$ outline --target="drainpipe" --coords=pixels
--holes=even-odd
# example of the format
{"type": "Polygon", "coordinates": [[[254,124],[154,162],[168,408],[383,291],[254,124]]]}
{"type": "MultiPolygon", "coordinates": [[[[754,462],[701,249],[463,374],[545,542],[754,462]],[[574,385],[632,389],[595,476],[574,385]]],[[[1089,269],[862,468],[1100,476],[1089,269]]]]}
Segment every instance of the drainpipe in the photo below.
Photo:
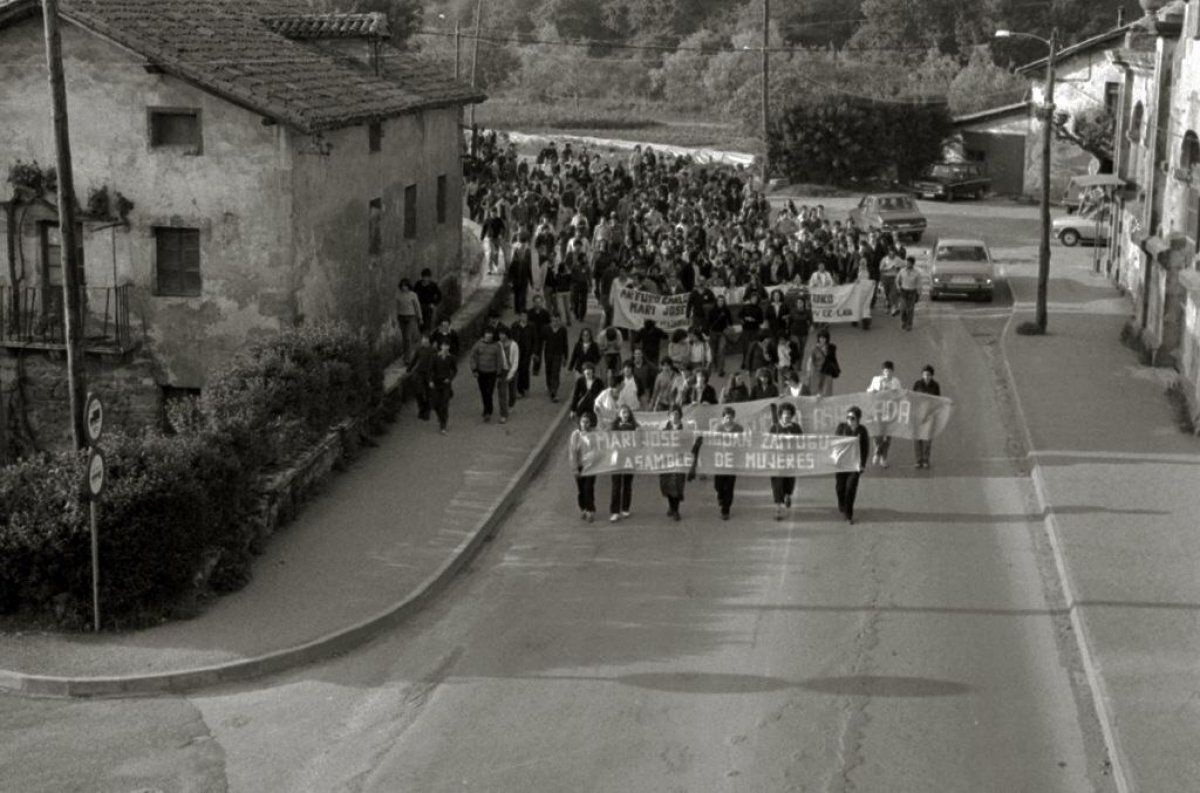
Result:
{"type": "MultiPolygon", "coordinates": [[[[1163,147],[1160,141],[1160,123],[1164,110],[1169,111],[1170,80],[1166,79],[1169,74],[1169,54],[1166,40],[1159,36],[1156,49],[1154,109],[1149,115],[1149,123],[1145,139],[1148,143],[1148,166],[1143,169],[1148,176],[1146,188],[1147,202],[1143,221],[1148,235],[1154,236],[1158,234],[1157,223],[1160,218],[1158,184],[1163,175],[1159,173],[1160,152],[1163,147]]],[[[1144,275],[1142,303],[1141,332],[1147,331],[1151,289],[1156,256],[1148,254],[1144,275]]]]}

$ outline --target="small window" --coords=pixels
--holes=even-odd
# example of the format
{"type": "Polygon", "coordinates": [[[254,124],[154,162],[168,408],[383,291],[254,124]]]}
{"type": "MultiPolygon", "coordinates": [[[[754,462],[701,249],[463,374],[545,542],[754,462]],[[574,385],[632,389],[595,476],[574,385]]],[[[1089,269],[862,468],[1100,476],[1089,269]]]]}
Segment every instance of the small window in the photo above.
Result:
{"type": "Polygon", "coordinates": [[[436,190],[436,199],[437,203],[436,207],[437,219],[437,224],[445,224],[447,217],[447,176],[443,174],[437,177],[436,190]]]}
{"type": "Polygon", "coordinates": [[[1111,115],[1117,115],[1121,84],[1117,82],[1105,82],[1104,99],[1105,110],[1111,115]]]}
{"type": "Polygon", "coordinates": [[[185,296],[192,297],[201,295],[201,284],[199,230],[193,229],[156,227],[154,231],[156,246],[155,268],[156,272],[156,294],[163,296],[185,296]]]}
{"type": "Polygon", "coordinates": [[[1180,158],[1180,168],[1187,179],[1185,236],[1195,250],[1200,249],[1200,139],[1195,132],[1189,130],[1184,136],[1180,158]]]}
{"type": "Polygon", "coordinates": [[[383,134],[383,127],[381,122],[373,122],[368,125],[368,133],[369,151],[372,153],[377,153],[381,151],[383,134]]]}
{"type": "Polygon", "coordinates": [[[1134,143],[1141,143],[1143,134],[1142,128],[1144,117],[1144,106],[1142,102],[1137,102],[1133,110],[1128,135],[1128,139],[1134,143]]]}
{"type": "Polygon", "coordinates": [[[199,109],[175,109],[153,109],[149,110],[150,144],[152,148],[167,148],[184,150],[191,154],[200,154],[202,150],[202,139],[199,109]]]}
{"type": "Polygon", "coordinates": [[[369,206],[368,231],[368,253],[374,255],[381,253],[382,247],[382,202],[381,198],[370,199],[369,206]]]}
{"type": "Polygon", "coordinates": [[[406,186],[404,200],[404,237],[407,239],[415,239],[417,236],[417,186],[414,184],[406,186]]]}

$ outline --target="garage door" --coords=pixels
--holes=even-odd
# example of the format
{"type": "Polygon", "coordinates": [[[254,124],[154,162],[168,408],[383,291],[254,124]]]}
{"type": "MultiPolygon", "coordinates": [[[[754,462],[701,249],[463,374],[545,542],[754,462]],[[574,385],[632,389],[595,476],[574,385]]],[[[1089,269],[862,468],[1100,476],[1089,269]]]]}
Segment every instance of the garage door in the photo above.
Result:
{"type": "Polygon", "coordinates": [[[968,159],[986,161],[992,181],[992,189],[994,194],[1017,196],[1024,193],[1025,139],[1023,135],[963,132],[964,149],[968,159]]]}

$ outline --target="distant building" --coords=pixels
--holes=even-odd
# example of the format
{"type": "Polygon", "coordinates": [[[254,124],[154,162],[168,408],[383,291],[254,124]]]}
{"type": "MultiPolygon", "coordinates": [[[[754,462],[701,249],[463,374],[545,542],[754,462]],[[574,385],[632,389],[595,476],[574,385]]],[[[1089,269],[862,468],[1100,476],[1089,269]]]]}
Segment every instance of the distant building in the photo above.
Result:
{"type": "MultiPolygon", "coordinates": [[[[119,377],[135,414],[144,418],[163,393],[203,387],[207,374],[251,339],[297,323],[333,317],[376,337],[394,321],[392,308],[397,281],[428,266],[440,277],[461,266],[461,109],[483,97],[431,65],[389,46],[386,19],[382,14],[313,15],[300,0],[60,0],[63,48],[87,296],[89,365],[95,378],[119,377]],[[124,224],[114,200],[118,192],[133,203],[124,224]]],[[[3,205],[7,218],[0,231],[8,262],[0,270],[0,364],[0,396],[13,388],[14,359],[61,350],[61,266],[55,197],[14,190],[3,205]]],[[[54,152],[40,4],[34,0],[0,0],[0,93],[0,163],[6,172],[19,162],[53,165],[54,152]]],[[[46,373],[46,391],[54,391],[54,376],[46,373]]]]}

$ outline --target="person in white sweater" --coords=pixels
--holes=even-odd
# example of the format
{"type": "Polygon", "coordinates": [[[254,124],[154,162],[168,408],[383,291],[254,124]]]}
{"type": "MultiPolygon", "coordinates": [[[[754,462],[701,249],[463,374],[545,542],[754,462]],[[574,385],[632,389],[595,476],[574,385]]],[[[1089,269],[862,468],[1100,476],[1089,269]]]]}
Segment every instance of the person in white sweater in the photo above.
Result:
{"type": "MultiPolygon", "coordinates": [[[[880,374],[873,377],[867,392],[903,391],[903,386],[895,375],[893,362],[889,360],[883,362],[880,374]]],[[[892,436],[881,433],[875,437],[875,450],[872,461],[878,466],[884,468],[888,467],[888,456],[892,436]]]]}

